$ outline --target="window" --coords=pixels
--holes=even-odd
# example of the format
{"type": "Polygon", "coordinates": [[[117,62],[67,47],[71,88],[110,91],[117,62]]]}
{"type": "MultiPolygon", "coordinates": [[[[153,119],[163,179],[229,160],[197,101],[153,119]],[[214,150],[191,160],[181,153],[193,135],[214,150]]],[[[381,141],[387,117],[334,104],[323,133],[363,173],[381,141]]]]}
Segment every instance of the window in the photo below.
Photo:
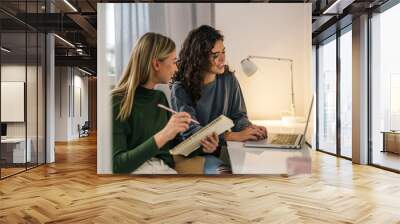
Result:
{"type": "Polygon", "coordinates": [[[317,58],[317,106],[317,149],[321,151],[337,155],[351,160],[352,154],[352,25],[350,24],[327,39],[323,41],[318,45],[317,58]]]}
{"type": "MultiPolygon", "coordinates": [[[[385,146],[384,132],[400,130],[400,103],[399,99],[400,93],[400,65],[399,61],[400,43],[400,31],[397,26],[400,22],[400,6],[399,4],[381,13],[373,15],[371,19],[371,48],[371,58],[372,62],[371,81],[371,100],[370,98],[371,109],[370,113],[371,119],[371,133],[372,147],[371,160],[373,164],[397,170],[400,170],[400,150],[388,150],[385,146]]],[[[400,148],[400,141],[394,141],[396,149],[400,148]]]]}
{"type": "Polygon", "coordinates": [[[317,85],[318,93],[318,118],[317,149],[331,153],[336,153],[336,40],[334,35],[324,43],[319,45],[318,52],[318,81],[317,85]]]}
{"type": "Polygon", "coordinates": [[[340,37],[340,155],[346,157],[351,158],[352,156],[352,96],[352,38],[351,25],[348,28],[344,30],[340,37]]]}
{"type": "Polygon", "coordinates": [[[114,4],[108,4],[106,8],[106,19],[107,17],[106,24],[107,29],[106,36],[106,58],[108,66],[108,75],[112,76],[116,76],[116,71],[115,50],[115,21],[114,16],[115,18],[114,11],[114,4]]]}

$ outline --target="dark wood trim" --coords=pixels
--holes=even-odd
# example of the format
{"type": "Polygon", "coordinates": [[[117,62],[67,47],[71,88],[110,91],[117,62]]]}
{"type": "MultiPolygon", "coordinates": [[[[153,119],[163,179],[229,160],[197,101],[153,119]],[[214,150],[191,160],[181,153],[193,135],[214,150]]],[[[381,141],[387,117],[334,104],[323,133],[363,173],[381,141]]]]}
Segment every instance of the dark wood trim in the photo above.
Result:
{"type": "MultiPolygon", "coordinates": [[[[39,62],[39,34],[40,33],[36,32],[36,56],[37,60],[36,69],[36,158],[36,167],[39,163],[39,68],[38,70],[39,62]]],[[[38,3],[37,6],[37,13],[38,11],[38,3]]]]}
{"type": "Polygon", "coordinates": [[[352,24],[353,19],[353,15],[350,14],[340,18],[336,18],[337,21],[330,26],[326,29],[313,38],[312,42],[315,44],[318,44],[330,38],[336,34],[338,30],[342,30],[343,29],[351,24],[352,24]]]}
{"type": "Polygon", "coordinates": [[[330,155],[341,159],[345,159],[351,161],[352,161],[352,158],[351,158],[344,156],[339,156],[334,153],[333,153],[319,149],[316,149],[316,151],[330,155]]]}
{"type": "Polygon", "coordinates": [[[341,158],[338,156],[334,153],[329,152],[321,149],[316,149],[316,151],[325,153],[336,157],[341,158]]]}
{"type": "Polygon", "coordinates": [[[372,80],[372,67],[371,63],[372,51],[372,24],[371,22],[372,18],[372,14],[373,13],[369,12],[368,17],[368,29],[367,33],[368,33],[367,39],[368,45],[367,62],[368,66],[367,75],[367,83],[368,87],[367,94],[367,106],[368,110],[367,113],[368,125],[367,123],[368,135],[367,139],[368,141],[368,154],[367,156],[368,164],[373,164],[372,133],[372,80]]]}
{"type": "Polygon", "coordinates": [[[340,46],[340,40],[341,34],[340,30],[337,30],[336,35],[336,153],[340,158],[341,156],[341,109],[340,105],[341,101],[340,96],[341,92],[340,84],[341,86],[341,73],[340,46]]]}
{"type": "MultiPolygon", "coordinates": [[[[25,95],[24,104],[24,113],[25,133],[25,169],[26,171],[28,167],[27,164],[28,159],[27,158],[28,152],[27,154],[28,143],[27,138],[28,130],[27,107],[27,92],[28,70],[28,66],[27,68],[28,60],[28,31],[27,33],[28,28],[28,24],[24,23],[25,25],[25,85],[24,92],[25,90],[24,97],[25,95]]],[[[28,12],[27,11],[27,4],[25,4],[25,12],[28,12]]],[[[25,13],[25,21],[27,21],[27,14],[25,13]]]]}
{"type": "MultiPolygon", "coordinates": [[[[2,111],[1,104],[1,85],[2,75],[1,71],[2,65],[2,53],[0,49],[0,124],[2,123],[1,120],[1,109],[2,111]]],[[[1,162],[2,164],[1,160],[2,144],[0,144],[0,180],[2,179],[1,166],[1,162]]],[[[0,23],[0,48],[2,45],[2,23],[0,23]]]]}
{"type": "Polygon", "coordinates": [[[36,166],[28,167],[26,170],[22,170],[12,174],[2,177],[0,180],[4,180],[5,179],[16,175],[27,171],[28,170],[33,169],[39,167],[43,165],[46,165],[44,164],[40,164],[36,166]]]}
{"type": "Polygon", "coordinates": [[[316,147],[318,150],[319,146],[319,106],[318,108],[319,102],[319,44],[317,44],[316,47],[316,78],[315,76],[316,81],[315,85],[316,89],[316,102],[315,106],[316,110],[316,122],[316,137],[315,135],[316,141],[316,147]]]}
{"type": "Polygon", "coordinates": [[[400,170],[398,170],[387,167],[376,164],[368,164],[371,166],[381,169],[392,172],[400,174],[400,170]]]}
{"type": "Polygon", "coordinates": [[[400,3],[400,0],[389,0],[387,1],[383,4],[379,6],[372,11],[375,13],[382,13],[391,8],[395,6],[400,3]]]}

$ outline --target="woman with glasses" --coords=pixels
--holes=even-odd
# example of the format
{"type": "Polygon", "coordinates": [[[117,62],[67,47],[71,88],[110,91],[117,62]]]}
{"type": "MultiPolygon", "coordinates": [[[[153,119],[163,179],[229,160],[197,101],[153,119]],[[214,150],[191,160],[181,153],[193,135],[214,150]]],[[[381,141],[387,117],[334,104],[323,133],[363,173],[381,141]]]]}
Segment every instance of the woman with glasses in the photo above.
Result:
{"type": "MultiPolygon", "coordinates": [[[[224,37],[219,31],[210,26],[204,25],[191,31],[185,40],[179,54],[178,71],[173,78],[171,102],[174,109],[181,112],[186,112],[190,114],[192,118],[200,122],[200,125],[192,123],[187,131],[180,134],[183,139],[187,138],[219,116],[224,115],[232,119],[235,124],[231,131],[225,133],[219,136],[220,145],[225,144],[226,141],[238,141],[257,140],[266,138],[267,132],[265,127],[253,125],[248,118],[245,104],[240,86],[234,74],[225,63],[225,54],[224,37]]],[[[204,169],[206,174],[216,174],[223,163],[218,157],[220,153],[220,148],[206,151],[200,149],[192,153],[194,155],[204,155],[206,160],[204,169]]]]}

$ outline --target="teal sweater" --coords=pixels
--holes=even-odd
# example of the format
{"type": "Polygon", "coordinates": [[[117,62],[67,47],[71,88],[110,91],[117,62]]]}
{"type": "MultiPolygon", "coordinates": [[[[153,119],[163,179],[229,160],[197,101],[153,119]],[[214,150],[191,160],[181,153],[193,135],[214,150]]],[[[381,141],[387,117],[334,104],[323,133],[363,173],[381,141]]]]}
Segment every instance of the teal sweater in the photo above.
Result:
{"type": "Polygon", "coordinates": [[[165,127],[170,117],[170,113],[157,107],[157,104],[162,104],[168,106],[168,102],[162,91],[147,89],[142,87],[138,87],[135,94],[133,109],[131,114],[127,120],[123,121],[116,119],[120,109],[121,96],[113,96],[113,141],[112,145],[113,149],[113,173],[129,173],[135,170],[146,161],[154,157],[161,159],[170,167],[174,168],[174,161],[169,151],[174,145],[172,141],[168,143],[159,150],[154,139],[154,135],[165,127]]]}

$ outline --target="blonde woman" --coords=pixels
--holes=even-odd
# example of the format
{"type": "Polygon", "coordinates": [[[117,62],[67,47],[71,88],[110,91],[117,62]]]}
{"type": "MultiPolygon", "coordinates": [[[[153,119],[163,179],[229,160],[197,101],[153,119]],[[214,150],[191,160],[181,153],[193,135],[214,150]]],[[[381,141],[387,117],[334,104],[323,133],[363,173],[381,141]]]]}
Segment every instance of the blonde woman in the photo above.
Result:
{"type": "MultiPolygon", "coordinates": [[[[172,115],[168,112],[157,107],[157,104],[162,104],[168,107],[168,102],[164,94],[160,91],[154,90],[155,84],[167,84],[177,70],[176,61],[176,47],[174,42],[170,39],[162,35],[154,33],[146,33],[139,40],[133,50],[128,64],[119,83],[112,92],[113,104],[113,173],[153,174],[175,174],[173,158],[168,151],[174,146],[174,140],[178,133],[186,131],[190,123],[190,114],[183,112],[172,115]]],[[[218,138],[215,136],[209,136],[203,142],[203,150],[214,151],[218,144],[218,138]]]]}

